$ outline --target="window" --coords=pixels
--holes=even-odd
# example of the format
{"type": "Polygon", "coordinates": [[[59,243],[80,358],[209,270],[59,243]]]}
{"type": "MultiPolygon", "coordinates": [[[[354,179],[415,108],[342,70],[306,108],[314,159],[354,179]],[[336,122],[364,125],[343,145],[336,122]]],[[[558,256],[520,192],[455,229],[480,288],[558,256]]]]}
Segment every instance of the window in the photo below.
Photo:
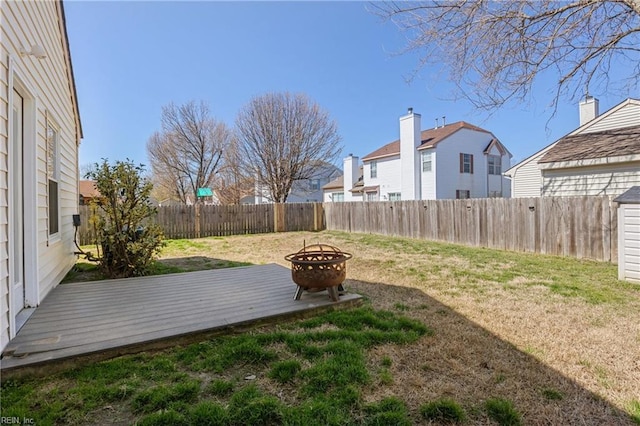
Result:
{"type": "Polygon", "coordinates": [[[342,192],[334,192],[336,193],[332,193],[332,197],[331,197],[333,202],[343,202],[344,200],[344,193],[342,192]]]}
{"type": "Polygon", "coordinates": [[[431,172],[432,170],[432,159],[431,152],[422,151],[421,155],[422,163],[422,171],[425,172],[431,172]]]}
{"type": "Polygon", "coordinates": [[[378,201],[378,196],[377,192],[367,192],[366,195],[366,201],[378,201]]]}
{"type": "Polygon", "coordinates": [[[493,155],[489,155],[488,158],[488,174],[495,175],[501,175],[501,157],[499,156],[493,155]]]}
{"type": "Polygon", "coordinates": [[[370,166],[370,178],[377,178],[377,161],[371,161],[370,166]]]}
{"type": "Polygon", "coordinates": [[[460,173],[468,173],[473,174],[473,155],[471,154],[460,153],[460,173]]]}
{"type": "Polygon", "coordinates": [[[48,201],[49,235],[53,235],[58,234],[59,230],[59,142],[59,130],[47,116],[46,145],[47,143],[47,166],[48,188],[48,201]]]}
{"type": "Polygon", "coordinates": [[[315,191],[319,190],[320,188],[320,179],[310,179],[310,190],[315,191]]]}
{"type": "Polygon", "coordinates": [[[389,193],[388,196],[388,200],[391,201],[401,201],[401,193],[397,192],[393,193],[389,193]]]}
{"type": "Polygon", "coordinates": [[[471,198],[470,195],[470,190],[456,190],[456,199],[467,199],[471,198]]]}

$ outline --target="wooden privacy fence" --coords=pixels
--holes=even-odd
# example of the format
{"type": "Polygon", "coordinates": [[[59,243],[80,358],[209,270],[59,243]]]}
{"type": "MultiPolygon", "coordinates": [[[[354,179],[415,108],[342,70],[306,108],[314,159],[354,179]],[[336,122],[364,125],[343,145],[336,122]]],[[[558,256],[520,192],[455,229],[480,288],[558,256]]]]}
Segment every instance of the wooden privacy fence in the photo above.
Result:
{"type": "Polygon", "coordinates": [[[516,251],[542,253],[617,262],[617,208],[610,197],[584,197],[500,198],[455,200],[424,200],[420,201],[324,203],[326,229],[409,237],[516,251]]]}
{"type": "MultiPolygon", "coordinates": [[[[170,239],[262,233],[296,231],[315,231],[324,229],[322,209],[322,203],[290,203],[286,204],[232,205],[228,206],[206,205],[196,205],[164,206],[158,207],[158,214],[151,220],[159,225],[163,230],[165,237],[170,239]]],[[[90,221],[90,206],[80,206],[81,225],[78,231],[78,244],[93,244],[93,231],[90,221]]]]}

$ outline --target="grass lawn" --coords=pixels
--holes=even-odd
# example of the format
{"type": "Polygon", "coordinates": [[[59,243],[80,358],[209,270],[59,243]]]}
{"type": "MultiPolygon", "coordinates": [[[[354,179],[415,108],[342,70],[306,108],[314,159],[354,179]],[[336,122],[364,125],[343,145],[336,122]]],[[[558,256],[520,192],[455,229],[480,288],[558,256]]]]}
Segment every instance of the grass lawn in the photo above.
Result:
{"type": "MultiPolygon", "coordinates": [[[[321,242],[335,245],[355,256],[348,264],[347,288],[367,297],[363,307],[259,329],[163,351],[126,356],[46,377],[2,381],[2,415],[34,418],[37,424],[196,424],[383,425],[463,423],[468,424],[640,424],[640,287],[618,281],[616,266],[600,262],[472,248],[448,244],[360,234],[323,232],[274,234],[169,241],[154,272],[164,273],[275,262],[287,266],[283,257],[307,244],[321,242]]],[[[67,282],[101,278],[95,268],[79,262],[78,270],[67,276],[67,282]]]]}

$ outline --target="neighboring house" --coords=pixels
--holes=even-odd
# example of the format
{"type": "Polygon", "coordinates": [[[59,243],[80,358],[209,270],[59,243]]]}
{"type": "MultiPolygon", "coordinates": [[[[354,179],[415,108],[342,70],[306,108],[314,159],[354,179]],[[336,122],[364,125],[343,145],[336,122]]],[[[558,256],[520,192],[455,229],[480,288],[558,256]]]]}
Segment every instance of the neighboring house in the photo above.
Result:
{"type": "Polygon", "coordinates": [[[89,180],[79,180],[79,205],[89,205],[93,201],[99,199],[101,195],[96,186],[95,181],[89,180]]]}
{"type": "Polygon", "coordinates": [[[362,158],[362,172],[360,177],[358,157],[351,155],[344,159],[344,169],[341,192],[337,180],[324,187],[325,201],[394,201],[401,200],[510,197],[510,181],[502,176],[502,171],[510,166],[511,154],[503,144],[490,132],[474,125],[461,121],[421,131],[421,117],[410,108],[407,115],[400,118],[400,139],[383,146],[362,158]]]}
{"type": "MultiPolygon", "coordinates": [[[[339,168],[327,162],[322,162],[315,167],[313,174],[309,178],[295,181],[287,198],[286,203],[311,202],[323,202],[323,186],[336,178],[341,172],[339,168]]],[[[255,204],[272,203],[267,190],[261,190],[257,186],[255,198],[253,200],[255,204]]],[[[250,198],[244,197],[248,200],[250,198]]]]}
{"type": "Polygon", "coordinates": [[[0,228],[0,345],[3,350],[33,310],[62,279],[75,263],[73,239],[74,235],[72,215],[78,213],[78,149],[82,134],[62,1],[1,1],[0,16],[2,23],[2,36],[0,40],[0,62],[2,69],[0,76],[0,128],[8,130],[0,136],[0,228]]]}
{"type": "Polygon", "coordinates": [[[592,97],[586,97],[579,105],[580,124],[578,128],[517,164],[504,173],[512,179],[512,197],[519,197],[597,195],[618,195],[632,186],[640,184],[640,99],[627,99],[604,113],[599,115],[599,101],[592,97]]]}

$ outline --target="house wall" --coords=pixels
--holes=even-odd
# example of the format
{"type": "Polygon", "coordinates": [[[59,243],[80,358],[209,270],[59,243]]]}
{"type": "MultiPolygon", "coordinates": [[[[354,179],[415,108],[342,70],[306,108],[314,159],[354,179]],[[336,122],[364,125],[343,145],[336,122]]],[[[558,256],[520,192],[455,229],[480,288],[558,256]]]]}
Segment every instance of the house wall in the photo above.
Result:
{"type": "Polygon", "coordinates": [[[571,134],[577,134],[598,132],[608,130],[633,126],[640,125],[640,101],[633,100],[629,100],[627,104],[609,114],[603,114],[601,120],[595,120],[593,124],[589,125],[579,130],[571,134]]]}
{"type": "MultiPolygon", "coordinates": [[[[487,174],[487,189],[486,196],[490,196],[494,192],[499,192],[501,197],[509,198],[511,194],[510,184],[510,180],[505,177],[501,173],[498,175],[491,175],[487,174]]],[[[501,171],[507,170],[510,166],[510,159],[508,155],[502,155],[496,146],[493,146],[486,156],[484,156],[485,167],[488,174],[488,155],[501,156],[501,171]]]]}
{"type": "Polygon", "coordinates": [[[640,185],[640,161],[626,163],[563,169],[544,170],[542,196],[615,195],[619,195],[633,186],[640,185]]]}
{"type": "Polygon", "coordinates": [[[527,159],[511,172],[511,189],[513,198],[528,197],[538,197],[541,195],[542,185],[542,173],[539,167],[538,160],[550,149],[555,146],[555,142],[527,159]]]}
{"type": "Polygon", "coordinates": [[[25,128],[24,151],[25,174],[31,171],[33,175],[25,176],[25,256],[25,275],[28,305],[38,305],[49,291],[58,284],[74,263],[72,214],[77,213],[78,193],[77,145],[79,137],[73,101],[72,84],[69,78],[59,2],[2,2],[0,7],[2,21],[0,43],[0,127],[2,135],[0,141],[0,282],[1,348],[5,347],[11,335],[9,325],[15,312],[9,312],[9,261],[13,255],[9,250],[8,239],[9,159],[8,148],[9,138],[13,131],[10,125],[9,101],[13,94],[13,88],[19,85],[27,90],[28,105],[25,105],[25,128]],[[48,230],[48,187],[46,170],[47,158],[45,134],[47,123],[47,116],[52,117],[59,130],[59,141],[60,176],[59,181],[60,231],[57,238],[50,238],[48,230]],[[21,45],[27,48],[36,43],[44,48],[48,58],[40,60],[30,56],[21,56],[19,50],[21,45]]]}
{"type": "Polygon", "coordinates": [[[420,164],[419,167],[421,182],[421,199],[426,200],[432,199],[436,199],[436,187],[437,183],[436,179],[438,167],[437,166],[437,153],[435,148],[431,148],[433,149],[428,149],[419,151],[420,164]],[[422,171],[422,152],[430,152],[431,154],[432,169],[430,172],[426,172],[422,171]]]}
{"type": "MultiPolygon", "coordinates": [[[[399,155],[374,160],[377,162],[377,178],[371,178],[371,161],[365,161],[363,164],[363,175],[364,187],[380,185],[379,192],[379,198],[381,201],[385,200],[384,196],[388,196],[388,193],[401,192],[401,164],[399,155]]],[[[357,200],[355,197],[353,200],[357,200]]]]}
{"type": "Polygon", "coordinates": [[[456,199],[456,190],[471,190],[471,198],[487,197],[487,169],[486,156],[483,152],[493,137],[491,134],[464,129],[460,129],[446,139],[446,141],[436,146],[437,156],[437,166],[436,179],[437,183],[436,194],[437,199],[456,199]],[[472,174],[459,172],[460,153],[472,154],[474,163],[472,174]]]}
{"type": "Polygon", "coordinates": [[[618,210],[618,224],[619,234],[618,239],[619,247],[618,251],[619,255],[618,264],[618,279],[640,283],[640,204],[621,204],[618,210]]]}

